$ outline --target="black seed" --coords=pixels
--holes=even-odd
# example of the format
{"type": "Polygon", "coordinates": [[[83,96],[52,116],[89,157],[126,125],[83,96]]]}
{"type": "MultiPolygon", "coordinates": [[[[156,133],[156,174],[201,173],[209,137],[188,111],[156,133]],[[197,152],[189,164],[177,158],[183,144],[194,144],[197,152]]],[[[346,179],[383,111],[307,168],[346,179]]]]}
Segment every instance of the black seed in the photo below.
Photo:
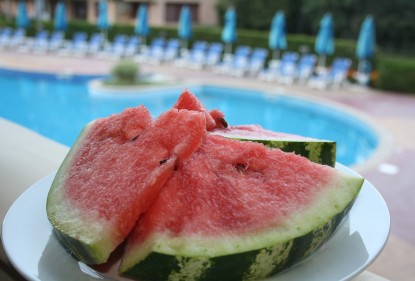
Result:
{"type": "Polygon", "coordinates": [[[246,169],[247,165],[242,163],[239,163],[235,165],[235,168],[240,172],[242,172],[246,169]]]}
{"type": "Polygon", "coordinates": [[[168,161],[168,157],[167,159],[164,159],[159,162],[160,164],[161,165],[167,162],[168,161]]]}
{"type": "Polygon", "coordinates": [[[130,140],[133,141],[134,141],[138,139],[139,135],[138,135],[134,137],[130,140]]]}
{"type": "Polygon", "coordinates": [[[224,118],[222,117],[220,120],[223,127],[226,128],[228,127],[228,124],[224,118]]]}

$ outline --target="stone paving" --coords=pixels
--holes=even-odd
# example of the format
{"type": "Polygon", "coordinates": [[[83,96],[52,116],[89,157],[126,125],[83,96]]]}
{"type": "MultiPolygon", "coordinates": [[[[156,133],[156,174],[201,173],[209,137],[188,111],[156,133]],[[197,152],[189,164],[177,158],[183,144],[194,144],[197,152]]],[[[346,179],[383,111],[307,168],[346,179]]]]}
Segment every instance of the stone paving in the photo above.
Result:
{"type": "MultiPolygon", "coordinates": [[[[390,211],[392,223],[391,235],[385,249],[368,270],[391,280],[397,280],[406,281],[413,280],[415,273],[415,225],[412,208],[415,204],[415,178],[413,174],[415,166],[415,95],[394,93],[378,91],[353,85],[346,85],[338,89],[316,90],[303,85],[285,85],[259,81],[253,78],[238,78],[220,75],[206,70],[191,70],[183,68],[177,68],[167,65],[148,65],[144,64],[140,66],[142,72],[156,72],[178,79],[184,88],[191,89],[191,85],[197,83],[210,83],[271,91],[278,91],[291,95],[324,102],[356,114],[374,126],[381,136],[380,149],[363,165],[352,167],[363,175],[377,188],[384,198],[390,211]]],[[[52,55],[41,55],[21,54],[10,51],[0,51],[0,67],[65,74],[77,73],[82,74],[108,74],[115,61],[86,58],[59,57],[52,55]]]]}

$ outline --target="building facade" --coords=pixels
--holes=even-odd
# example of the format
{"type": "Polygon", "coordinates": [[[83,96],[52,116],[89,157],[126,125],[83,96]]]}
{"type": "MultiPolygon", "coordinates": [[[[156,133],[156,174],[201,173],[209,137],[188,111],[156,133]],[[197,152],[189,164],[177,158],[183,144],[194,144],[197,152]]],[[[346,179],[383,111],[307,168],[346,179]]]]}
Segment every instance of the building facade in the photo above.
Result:
{"type": "MultiPolygon", "coordinates": [[[[177,24],[182,5],[188,5],[192,13],[192,20],[195,25],[218,25],[218,20],[215,6],[217,0],[107,0],[108,6],[108,15],[109,21],[113,24],[133,24],[136,16],[136,12],[140,5],[146,4],[148,7],[148,14],[149,24],[154,26],[173,25],[177,24]]],[[[98,6],[99,0],[65,0],[69,20],[70,19],[85,20],[91,23],[95,23],[98,13],[98,6]]],[[[45,20],[53,19],[54,9],[58,0],[26,0],[28,15],[34,19],[36,16],[36,5],[42,5],[42,14],[37,16],[45,20]]],[[[1,0],[0,9],[1,14],[12,18],[16,13],[18,0],[1,0]]]]}

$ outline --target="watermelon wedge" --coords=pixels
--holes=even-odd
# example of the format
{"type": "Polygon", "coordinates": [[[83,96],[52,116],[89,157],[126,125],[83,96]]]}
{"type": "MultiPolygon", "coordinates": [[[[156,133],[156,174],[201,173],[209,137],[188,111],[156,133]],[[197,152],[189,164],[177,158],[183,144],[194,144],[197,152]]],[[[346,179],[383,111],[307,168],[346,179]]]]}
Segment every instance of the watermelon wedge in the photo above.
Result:
{"type": "Polygon", "coordinates": [[[47,216],[64,246],[78,259],[88,264],[104,263],[113,250],[123,242],[134,226],[139,216],[151,206],[167,179],[171,176],[179,161],[188,158],[201,144],[206,132],[206,120],[204,114],[194,111],[173,109],[166,112],[153,122],[148,111],[143,105],[109,117],[93,121],[85,127],[59,169],[53,182],[47,200],[47,216]]]}
{"type": "Polygon", "coordinates": [[[351,207],[363,183],[363,178],[344,175],[330,166],[335,163],[335,143],[273,132],[254,125],[228,127],[222,112],[216,110],[208,111],[194,95],[186,89],[172,108],[153,121],[147,109],[142,106],[125,110],[120,114],[93,121],[85,127],[59,169],[50,189],[46,206],[48,218],[65,248],[78,259],[88,264],[100,264],[106,262],[116,247],[127,240],[119,271],[122,276],[139,280],[258,280],[282,271],[311,255],[330,237],[351,207]]]}
{"type": "Polygon", "coordinates": [[[276,149],[270,149],[259,143],[234,140],[208,134],[201,147],[188,158],[180,162],[151,207],[141,218],[128,240],[119,270],[122,276],[138,280],[219,280],[258,280],[282,271],[311,255],[328,239],[348,212],[356,198],[363,183],[363,178],[344,175],[334,168],[314,163],[303,157],[276,149]]]}
{"type": "Polygon", "coordinates": [[[269,147],[278,148],[286,152],[293,152],[303,156],[316,163],[327,165],[334,167],[336,160],[336,142],[332,141],[310,138],[297,135],[283,133],[267,130],[258,125],[240,125],[238,126],[233,126],[225,128],[218,128],[212,131],[211,134],[220,135],[229,138],[245,141],[250,141],[259,142],[269,147]]]}

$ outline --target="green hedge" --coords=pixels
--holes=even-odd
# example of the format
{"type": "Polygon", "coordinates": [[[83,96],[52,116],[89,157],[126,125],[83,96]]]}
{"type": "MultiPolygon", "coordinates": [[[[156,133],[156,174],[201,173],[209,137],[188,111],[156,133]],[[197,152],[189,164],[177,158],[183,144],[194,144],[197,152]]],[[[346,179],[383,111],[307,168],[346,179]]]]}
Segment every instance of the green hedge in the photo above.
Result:
{"type": "MultiPolygon", "coordinates": [[[[397,58],[392,55],[384,53],[378,50],[375,57],[371,62],[376,73],[378,74],[376,80],[370,84],[377,88],[385,90],[401,92],[415,93],[415,79],[415,57],[403,57],[397,58]]],[[[268,32],[264,31],[244,30],[239,29],[238,32],[238,40],[235,45],[248,45],[252,47],[261,47],[268,48],[268,32]]],[[[335,54],[327,58],[327,64],[329,65],[334,57],[347,57],[353,60],[353,68],[357,69],[357,61],[355,58],[355,42],[351,40],[336,39],[335,44],[335,54]]],[[[205,40],[209,42],[221,41],[221,28],[217,27],[203,27],[195,26],[193,30],[193,36],[189,43],[190,47],[195,40],[205,40]]],[[[300,35],[287,35],[287,40],[288,50],[295,51],[306,48],[313,53],[315,36],[300,35]]],[[[71,38],[75,31],[84,31],[91,34],[98,31],[95,25],[84,21],[71,21],[66,32],[66,38],[71,38]]],[[[177,29],[174,27],[151,27],[151,33],[147,40],[148,43],[155,37],[162,36],[168,38],[172,38],[177,37],[177,29]]],[[[113,25],[108,32],[108,39],[112,40],[116,34],[122,34],[131,35],[135,33],[132,25],[113,25]]],[[[44,29],[52,31],[54,27],[50,21],[42,23],[44,29]]],[[[35,25],[33,22],[27,32],[29,36],[33,36],[36,32],[35,25]]],[[[4,25],[14,26],[14,22],[6,22],[4,19],[0,22],[4,25]]],[[[271,51],[268,57],[271,58],[271,51]]]]}
{"type": "Polygon", "coordinates": [[[383,56],[377,60],[377,66],[378,78],[375,84],[375,87],[385,90],[400,92],[404,92],[411,93],[415,94],[415,59],[406,57],[383,56]]]}

